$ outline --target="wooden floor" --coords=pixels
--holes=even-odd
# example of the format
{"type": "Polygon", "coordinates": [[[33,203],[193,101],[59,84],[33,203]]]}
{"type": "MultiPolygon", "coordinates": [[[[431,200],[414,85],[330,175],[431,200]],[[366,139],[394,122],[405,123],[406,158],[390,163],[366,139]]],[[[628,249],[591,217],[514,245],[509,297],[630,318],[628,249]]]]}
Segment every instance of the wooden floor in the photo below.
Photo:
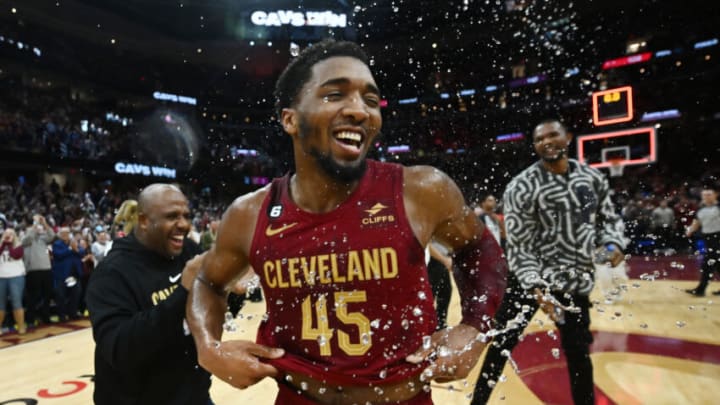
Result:
{"type": "MultiPolygon", "coordinates": [[[[694,281],[630,279],[628,291],[617,304],[605,304],[597,291],[592,296],[596,303],[592,310],[592,328],[596,335],[592,356],[596,386],[601,394],[597,402],[604,404],[718,404],[720,395],[720,296],[692,297],[682,291],[695,285],[694,281]]],[[[93,342],[89,328],[79,330],[0,349],[0,404],[92,404],[93,342]]],[[[538,314],[526,330],[526,337],[512,354],[519,368],[518,374],[508,365],[490,400],[490,404],[570,404],[563,357],[556,358],[552,349],[561,347],[545,315],[538,314]]],[[[211,396],[218,405],[249,403],[257,405],[272,404],[277,389],[273,380],[266,380],[244,391],[238,391],[214,379],[211,396]]],[[[436,404],[467,404],[478,373],[477,366],[469,380],[434,386],[433,397],[436,404]]],[[[237,320],[238,331],[226,334],[226,339],[252,339],[265,308],[263,303],[250,303],[242,310],[243,318],[237,320]]],[[[449,323],[456,323],[459,318],[458,297],[454,291],[449,323]]],[[[83,327],[88,321],[79,321],[72,327],[83,327]]]]}

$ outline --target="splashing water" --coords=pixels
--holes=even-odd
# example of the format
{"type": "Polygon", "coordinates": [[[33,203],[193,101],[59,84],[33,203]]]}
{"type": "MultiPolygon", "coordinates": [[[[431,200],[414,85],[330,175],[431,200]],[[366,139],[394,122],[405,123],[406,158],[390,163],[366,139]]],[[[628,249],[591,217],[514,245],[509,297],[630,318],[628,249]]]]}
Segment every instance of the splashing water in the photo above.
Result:
{"type": "Polygon", "coordinates": [[[224,331],[229,332],[236,332],[237,330],[237,325],[233,316],[231,312],[230,313],[229,311],[225,313],[225,318],[223,326],[224,331]]]}
{"type": "Polygon", "coordinates": [[[506,357],[511,366],[517,375],[518,373],[519,375],[519,368],[517,364],[514,359],[513,359],[509,350],[505,349],[501,351],[501,356],[506,357]]]}

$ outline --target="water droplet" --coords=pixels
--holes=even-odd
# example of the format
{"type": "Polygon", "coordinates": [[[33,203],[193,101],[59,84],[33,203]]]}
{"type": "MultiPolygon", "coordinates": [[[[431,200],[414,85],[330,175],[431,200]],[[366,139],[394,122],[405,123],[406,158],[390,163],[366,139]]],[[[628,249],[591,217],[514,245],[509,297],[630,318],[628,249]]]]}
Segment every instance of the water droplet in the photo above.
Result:
{"type": "Polygon", "coordinates": [[[323,335],[319,335],[317,339],[320,346],[324,346],[327,342],[327,338],[323,335]]]}
{"type": "Polygon", "coordinates": [[[321,387],[318,389],[318,393],[322,395],[323,394],[325,393],[327,389],[325,387],[321,387]]]}
{"type": "Polygon", "coordinates": [[[437,349],[437,353],[438,357],[447,357],[451,355],[452,354],[452,350],[446,346],[443,345],[439,345],[437,349]]]}
{"type": "Polygon", "coordinates": [[[422,310],[420,308],[416,307],[414,307],[412,311],[413,315],[417,317],[421,316],[422,314],[422,310]]]}
{"type": "Polygon", "coordinates": [[[423,341],[422,346],[425,351],[431,347],[431,336],[427,335],[422,337],[422,343],[423,341]]]}
{"type": "Polygon", "coordinates": [[[648,325],[645,323],[641,323],[639,326],[644,329],[648,328],[648,325]]]}
{"type": "Polygon", "coordinates": [[[370,325],[373,329],[377,329],[379,327],[380,321],[379,319],[374,319],[376,320],[371,321],[370,325]]]}
{"type": "Polygon", "coordinates": [[[377,395],[383,395],[384,391],[379,387],[375,386],[377,387],[374,387],[374,390],[377,395]]]}
{"type": "Polygon", "coordinates": [[[409,321],[407,319],[403,319],[401,323],[402,328],[405,330],[409,329],[409,321]]]}
{"type": "Polygon", "coordinates": [[[560,352],[558,348],[552,348],[551,351],[553,358],[558,359],[559,359],[560,355],[560,352]]]}
{"type": "Polygon", "coordinates": [[[425,292],[421,291],[419,292],[418,293],[418,297],[420,300],[424,300],[426,299],[426,295],[425,292]]]}
{"type": "Polygon", "coordinates": [[[686,322],[682,321],[676,321],[676,326],[680,328],[684,327],[686,324],[686,322]]]}
{"type": "Polygon", "coordinates": [[[304,391],[306,391],[308,388],[308,383],[304,381],[302,381],[300,385],[301,385],[301,389],[304,391]]]}

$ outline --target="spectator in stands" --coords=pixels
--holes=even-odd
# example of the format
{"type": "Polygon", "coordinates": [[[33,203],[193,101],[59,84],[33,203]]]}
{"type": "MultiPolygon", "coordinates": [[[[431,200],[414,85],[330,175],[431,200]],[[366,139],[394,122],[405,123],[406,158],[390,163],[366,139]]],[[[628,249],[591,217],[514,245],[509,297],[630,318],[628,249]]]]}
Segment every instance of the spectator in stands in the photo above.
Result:
{"type": "Polygon", "coordinates": [[[101,262],[105,257],[112,246],[112,242],[109,238],[108,234],[102,226],[98,225],[96,228],[97,233],[96,237],[96,241],[92,243],[91,248],[92,254],[95,262],[95,266],[101,262]]]}
{"type": "Polygon", "coordinates": [[[219,222],[218,220],[212,220],[208,225],[208,227],[201,236],[200,242],[201,250],[205,251],[209,250],[212,245],[215,241],[219,222]]]}
{"type": "Polygon", "coordinates": [[[43,215],[33,215],[33,226],[26,229],[22,244],[24,251],[23,259],[27,273],[26,277],[28,300],[28,322],[33,323],[38,322],[38,315],[44,323],[50,323],[50,302],[53,296],[53,279],[48,248],[55,237],[55,233],[43,215]]]}
{"type": "Polygon", "coordinates": [[[661,249],[669,249],[674,245],[672,242],[674,231],[675,217],[673,209],[669,207],[668,200],[664,198],[657,207],[653,209],[651,216],[652,218],[652,226],[653,232],[656,237],[656,248],[661,249]]]}
{"type": "Polygon", "coordinates": [[[82,259],[84,252],[80,248],[77,240],[71,236],[70,228],[64,227],[59,230],[58,235],[59,239],[54,242],[52,246],[53,250],[53,258],[52,269],[58,315],[61,321],[65,321],[78,318],[78,311],[81,294],[81,286],[79,282],[82,270],[82,259]]]}
{"type": "Polygon", "coordinates": [[[132,231],[138,222],[137,201],[132,199],[128,199],[123,202],[118,210],[113,222],[114,227],[118,228],[123,231],[123,235],[129,235],[132,231]]]}
{"type": "Polygon", "coordinates": [[[87,286],[90,277],[95,267],[95,261],[87,237],[81,237],[77,239],[78,241],[78,251],[81,258],[80,269],[80,278],[81,294],[79,302],[79,313],[84,313],[85,309],[86,309],[85,298],[87,286]]]}
{"type": "Polygon", "coordinates": [[[0,242],[0,329],[5,321],[6,306],[9,297],[12,304],[13,313],[13,317],[17,325],[17,332],[21,334],[26,333],[25,312],[22,304],[22,300],[25,284],[25,267],[22,259],[23,255],[23,248],[13,228],[7,228],[3,232],[0,242]]]}
{"type": "Polygon", "coordinates": [[[480,199],[480,207],[482,211],[479,217],[485,224],[495,238],[499,245],[504,248],[505,234],[505,228],[504,221],[497,213],[497,201],[494,195],[490,194],[487,194],[480,199]]]}

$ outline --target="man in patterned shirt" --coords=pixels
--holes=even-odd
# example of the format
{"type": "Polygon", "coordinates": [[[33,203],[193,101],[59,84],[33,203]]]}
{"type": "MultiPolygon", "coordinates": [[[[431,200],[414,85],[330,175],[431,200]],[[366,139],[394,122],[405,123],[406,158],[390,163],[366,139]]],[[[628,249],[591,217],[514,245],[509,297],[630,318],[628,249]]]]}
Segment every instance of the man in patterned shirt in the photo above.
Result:
{"type": "Polygon", "coordinates": [[[517,343],[522,331],[539,307],[549,314],[559,329],[570,376],[572,396],[575,404],[594,404],[592,365],[589,354],[589,347],[593,339],[590,331],[589,302],[588,296],[594,285],[593,261],[610,262],[614,267],[623,260],[624,238],[624,227],[610,200],[608,183],[601,172],[567,157],[571,136],[561,122],[554,118],[541,122],[533,131],[534,148],[540,160],[516,176],[508,185],[504,196],[507,239],[507,253],[510,271],[506,293],[495,317],[498,329],[509,329],[495,338],[489,347],[475,391],[473,405],[486,403],[509,354],[517,343]]]}

